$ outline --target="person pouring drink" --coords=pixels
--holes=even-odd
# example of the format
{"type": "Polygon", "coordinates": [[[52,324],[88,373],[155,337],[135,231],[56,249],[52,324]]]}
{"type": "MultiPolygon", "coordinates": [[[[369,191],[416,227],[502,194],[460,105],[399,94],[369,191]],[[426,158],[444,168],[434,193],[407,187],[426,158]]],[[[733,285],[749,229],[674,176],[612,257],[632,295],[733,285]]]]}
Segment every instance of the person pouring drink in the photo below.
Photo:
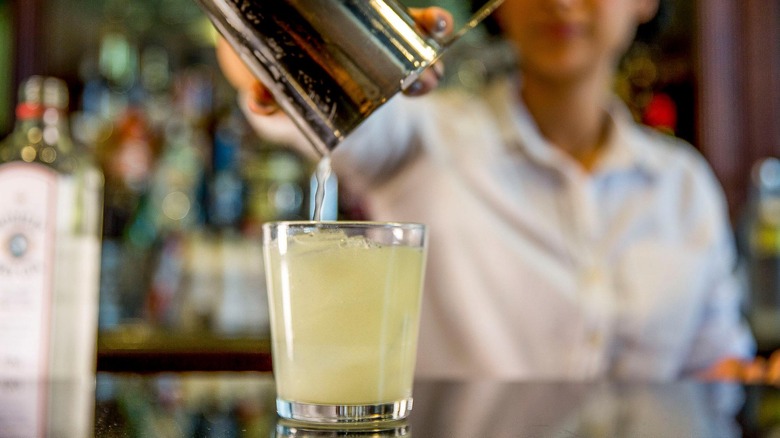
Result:
{"type": "MultiPolygon", "coordinates": [[[[474,93],[455,87],[434,90],[441,73],[439,65],[428,70],[404,95],[392,98],[332,151],[332,165],[342,184],[365,200],[367,216],[372,220],[421,222],[430,226],[430,242],[416,374],[443,378],[554,379],[590,380],[594,379],[669,380],[693,376],[717,378],[751,377],[755,344],[740,311],[744,285],[735,273],[737,256],[723,191],[707,162],[690,144],[638,125],[612,89],[619,61],[632,42],[638,26],[654,18],[661,0],[506,0],[494,15],[505,38],[517,50],[517,68],[474,93]]],[[[312,157],[312,147],[223,40],[217,47],[221,68],[238,91],[248,119],[260,135],[291,145],[312,157]]],[[[434,7],[412,11],[418,24],[429,33],[445,34],[453,30],[452,17],[445,10],[434,7]]],[[[780,382],[780,360],[774,360],[767,372],[780,382]]]]}

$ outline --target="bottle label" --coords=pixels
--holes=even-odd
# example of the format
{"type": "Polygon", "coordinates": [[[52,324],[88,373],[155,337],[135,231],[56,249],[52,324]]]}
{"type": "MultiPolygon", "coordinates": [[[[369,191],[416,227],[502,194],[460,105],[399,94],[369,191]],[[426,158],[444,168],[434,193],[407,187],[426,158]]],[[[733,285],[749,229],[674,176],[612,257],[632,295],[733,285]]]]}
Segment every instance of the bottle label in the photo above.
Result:
{"type": "Polygon", "coordinates": [[[48,375],[48,362],[51,320],[51,304],[52,300],[57,201],[57,174],[52,169],[36,164],[14,162],[0,166],[0,376],[16,378],[40,378],[48,375]]]}

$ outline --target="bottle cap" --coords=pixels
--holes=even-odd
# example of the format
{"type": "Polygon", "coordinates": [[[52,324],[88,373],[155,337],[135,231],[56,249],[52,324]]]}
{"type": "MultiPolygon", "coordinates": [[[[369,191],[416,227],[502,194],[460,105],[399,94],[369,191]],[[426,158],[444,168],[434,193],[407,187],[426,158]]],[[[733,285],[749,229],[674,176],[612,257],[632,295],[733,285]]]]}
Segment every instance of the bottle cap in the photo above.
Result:
{"type": "Polygon", "coordinates": [[[42,100],[42,90],[44,78],[41,76],[31,76],[21,83],[19,90],[19,103],[40,104],[42,100]]]}
{"type": "Polygon", "coordinates": [[[15,112],[17,119],[29,119],[33,118],[40,117],[42,113],[42,108],[40,104],[34,103],[25,102],[21,102],[16,108],[15,112]]]}
{"type": "Polygon", "coordinates": [[[46,77],[43,81],[43,105],[48,108],[67,109],[69,101],[68,89],[66,84],[63,80],[53,77],[46,77]]]}
{"type": "Polygon", "coordinates": [[[42,114],[41,101],[42,103],[42,90],[44,77],[40,76],[31,76],[21,83],[19,90],[19,100],[16,109],[16,117],[19,119],[28,119],[38,117],[42,114]]]}

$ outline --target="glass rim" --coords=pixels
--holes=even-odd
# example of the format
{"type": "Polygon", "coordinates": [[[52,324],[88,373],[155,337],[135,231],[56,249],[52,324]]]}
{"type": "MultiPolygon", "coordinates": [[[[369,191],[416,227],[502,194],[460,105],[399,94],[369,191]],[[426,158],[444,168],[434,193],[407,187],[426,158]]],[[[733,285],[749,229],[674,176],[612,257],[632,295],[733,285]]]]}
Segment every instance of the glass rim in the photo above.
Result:
{"type": "Polygon", "coordinates": [[[325,221],[301,220],[276,220],[263,223],[262,227],[265,229],[285,227],[290,228],[300,228],[321,226],[328,228],[395,228],[416,229],[427,230],[427,224],[416,222],[392,221],[379,221],[347,220],[325,221]]]}

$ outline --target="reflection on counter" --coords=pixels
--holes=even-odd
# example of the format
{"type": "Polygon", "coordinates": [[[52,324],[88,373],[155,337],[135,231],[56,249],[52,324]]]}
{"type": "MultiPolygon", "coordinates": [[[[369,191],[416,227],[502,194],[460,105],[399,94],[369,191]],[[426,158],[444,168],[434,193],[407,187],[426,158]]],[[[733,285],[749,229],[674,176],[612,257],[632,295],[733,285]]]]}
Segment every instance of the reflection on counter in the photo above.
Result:
{"type": "Polygon", "coordinates": [[[93,423],[94,387],[84,381],[56,381],[48,382],[31,380],[21,381],[2,380],[0,384],[0,437],[85,437],[92,436],[93,423]]]}
{"type": "Polygon", "coordinates": [[[164,437],[267,437],[275,421],[273,380],[269,376],[253,374],[221,375],[217,378],[210,374],[187,374],[183,375],[161,375],[150,379],[132,375],[99,375],[95,395],[95,436],[164,437]]]}
{"type": "Polygon", "coordinates": [[[335,438],[339,437],[370,438],[381,438],[412,437],[411,429],[407,421],[403,420],[374,429],[370,428],[366,430],[353,429],[339,430],[317,428],[299,425],[292,423],[288,424],[285,420],[277,419],[276,427],[271,437],[274,438],[335,438]]]}
{"type": "Polygon", "coordinates": [[[413,436],[429,438],[522,437],[545,436],[610,437],[666,436],[700,438],[749,436],[753,437],[776,436],[780,433],[779,388],[722,384],[704,384],[692,381],[661,383],[487,382],[417,381],[414,392],[414,408],[407,423],[397,424],[381,433],[363,433],[353,430],[313,430],[309,427],[292,426],[276,417],[273,378],[269,373],[188,373],[147,376],[99,373],[95,401],[95,436],[164,437],[280,437],[413,436]]]}
{"type": "Polygon", "coordinates": [[[706,385],[690,381],[661,384],[648,384],[605,382],[580,383],[542,382],[499,384],[492,382],[464,385],[448,385],[424,383],[415,387],[415,399],[414,414],[439,421],[419,425],[413,421],[414,431],[422,436],[449,436],[453,437],[500,436],[505,431],[517,431],[517,436],[634,437],[647,436],[670,437],[740,437],[742,432],[736,418],[744,402],[743,387],[733,385],[706,385]],[[457,423],[448,422],[447,418],[460,418],[457,423]]]}

